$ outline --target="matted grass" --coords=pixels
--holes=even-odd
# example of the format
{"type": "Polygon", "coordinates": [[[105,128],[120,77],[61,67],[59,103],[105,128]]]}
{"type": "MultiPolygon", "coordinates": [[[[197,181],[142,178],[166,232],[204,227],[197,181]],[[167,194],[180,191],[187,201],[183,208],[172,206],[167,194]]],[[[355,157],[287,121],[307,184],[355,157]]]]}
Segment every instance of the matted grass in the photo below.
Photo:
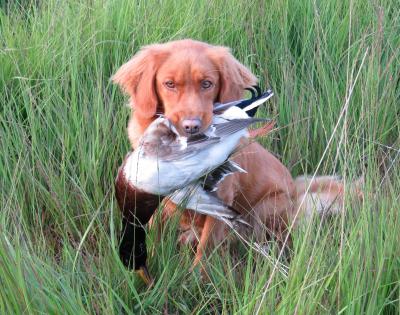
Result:
{"type": "Polygon", "coordinates": [[[400,144],[400,6],[398,1],[339,1],[116,1],[40,0],[0,3],[0,314],[42,313],[59,314],[183,313],[296,314],[398,314],[400,310],[399,166],[400,144]],[[158,278],[154,288],[146,291],[140,280],[121,266],[116,249],[120,218],[113,195],[113,184],[117,168],[129,147],[125,131],[129,110],[125,105],[126,99],[109,79],[119,66],[137,51],[141,45],[188,37],[231,47],[235,56],[258,75],[262,86],[272,86],[276,95],[262,114],[277,118],[279,129],[262,143],[281,158],[294,175],[306,173],[343,174],[348,181],[361,175],[365,177],[365,201],[361,204],[346,203],[346,212],[323,223],[317,218],[295,230],[293,251],[288,278],[273,270],[273,265],[241,244],[225,244],[214,252],[206,262],[211,281],[202,282],[198,273],[189,273],[193,255],[189,250],[176,248],[176,222],[169,223],[160,243],[155,243],[153,232],[149,233],[151,271],[158,278]]]}

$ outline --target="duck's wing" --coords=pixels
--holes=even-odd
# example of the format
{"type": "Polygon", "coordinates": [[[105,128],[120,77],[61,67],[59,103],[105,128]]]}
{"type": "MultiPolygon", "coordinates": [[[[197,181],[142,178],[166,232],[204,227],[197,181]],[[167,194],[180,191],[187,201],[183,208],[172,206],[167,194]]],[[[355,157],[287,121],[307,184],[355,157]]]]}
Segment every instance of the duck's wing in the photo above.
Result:
{"type": "Polygon", "coordinates": [[[228,119],[221,117],[203,134],[193,136],[188,138],[179,136],[179,135],[171,123],[161,116],[157,122],[151,124],[141,141],[140,148],[147,156],[168,162],[178,160],[186,159],[194,155],[198,152],[205,149],[212,144],[218,143],[224,138],[246,129],[250,125],[257,122],[264,122],[269,120],[258,118],[250,118],[228,119]]]}
{"type": "Polygon", "coordinates": [[[177,204],[200,214],[211,216],[226,223],[231,227],[235,226],[239,223],[247,226],[251,226],[238,212],[231,207],[225,204],[213,193],[207,192],[197,183],[176,191],[169,196],[170,200],[177,204]]]}
{"type": "Polygon", "coordinates": [[[265,122],[269,121],[269,119],[257,118],[244,118],[242,119],[232,119],[222,123],[212,125],[212,128],[214,128],[213,133],[213,137],[223,138],[231,135],[245,129],[252,124],[259,122],[265,122]]]}
{"type": "Polygon", "coordinates": [[[160,117],[150,125],[141,139],[138,149],[143,153],[143,155],[151,158],[155,158],[164,161],[171,161],[188,158],[211,144],[219,142],[220,138],[213,135],[208,135],[202,134],[187,138],[179,136],[179,134],[169,120],[163,117],[160,117]]]}
{"type": "Polygon", "coordinates": [[[243,119],[234,119],[228,120],[224,119],[225,122],[218,123],[212,124],[206,134],[197,135],[192,137],[187,138],[185,145],[177,146],[170,146],[171,152],[164,158],[167,160],[171,160],[185,158],[195,154],[199,151],[204,149],[212,144],[219,143],[224,138],[241,131],[245,129],[252,124],[258,122],[264,122],[269,121],[269,119],[255,118],[245,118],[243,119]]]}
{"type": "Polygon", "coordinates": [[[165,161],[171,161],[185,159],[195,155],[198,152],[205,149],[212,144],[220,143],[225,138],[236,133],[244,130],[252,124],[259,122],[264,122],[269,121],[269,119],[257,118],[244,118],[242,119],[230,119],[232,120],[222,119],[222,122],[212,124],[209,129],[205,134],[198,135],[188,138],[180,137],[178,142],[170,143],[159,150],[165,154],[159,156],[165,161]],[[168,154],[164,153],[168,152],[168,154]]]}
{"type": "Polygon", "coordinates": [[[204,149],[210,145],[220,142],[220,138],[215,136],[208,136],[203,134],[198,136],[191,138],[184,139],[180,144],[173,144],[168,146],[169,153],[163,157],[163,161],[171,161],[189,158],[190,157],[196,155],[196,153],[204,149]]]}
{"type": "Polygon", "coordinates": [[[227,176],[236,172],[241,172],[245,173],[247,172],[236,163],[230,160],[227,160],[227,161],[216,168],[204,176],[200,181],[204,190],[208,192],[214,192],[218,189],[218,184],[227,176]]]}

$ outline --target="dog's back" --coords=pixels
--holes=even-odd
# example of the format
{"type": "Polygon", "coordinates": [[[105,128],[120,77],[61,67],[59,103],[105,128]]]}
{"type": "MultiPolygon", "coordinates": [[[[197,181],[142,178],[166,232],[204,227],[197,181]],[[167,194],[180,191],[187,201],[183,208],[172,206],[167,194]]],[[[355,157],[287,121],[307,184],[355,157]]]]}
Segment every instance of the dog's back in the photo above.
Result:
{"type": "MultiPolygon", "coordinates": [[[[344,207],[344,199],[346,186],[344,181],[338,176],[320,176],[314,177],[305,175],[297,177],[294,182],[297,192],[297,208],[300,213],[300,217],[309,218],[316,212],[321,215],[326,214],[336,214],[341,212],[344,207]]],[[[361,187],[363,182],[362,177],[348,185],[349,195],[352,199],[355,198],[362,201],[363,196],[361,187]]]]}

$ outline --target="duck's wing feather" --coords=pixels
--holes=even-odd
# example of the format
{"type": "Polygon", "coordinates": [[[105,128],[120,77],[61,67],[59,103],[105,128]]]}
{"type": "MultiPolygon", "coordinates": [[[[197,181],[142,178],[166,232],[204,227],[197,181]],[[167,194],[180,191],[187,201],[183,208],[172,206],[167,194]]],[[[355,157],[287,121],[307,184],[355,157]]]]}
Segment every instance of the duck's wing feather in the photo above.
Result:
{"type": "Polygon", "coordinates": [[[155,158],[164,161],[172,161],[180,159],[184,159],[194,155],[198,152],[211,144],[219,142],[220,138],[213,135],[200,134],[188,138],[179,136],[177,131],[170,121],[163,117],[160,117],[150,125],[141,140],[139,148],[146,156],[155,158]]]}
{"type": "Polygon", "coordinates": [[[244,119],[236,119],[226,120],[226,122],[222,122],[217,124],[212,124],[207,134],[203,134],[192,137],[187,138],[185,145],[170,145],[169,147],[170,153],[166,156],[162,158],[166,161],[170,161],[178,159],[187,158],[195,154],[199,151],[204,149],[210,145],[220,142],[224,138],[236,133],[245,129],[250,125],[257,122],[263,122],[268,121],[267,119],[257,118],[246,118],[244,119]]]}
{"type": "Polygon", "coordinates": [[[227,161],[216,168],[204,176],[202,181],[201,182],[204,190],[208,192],[213,192],[217,190],[219,182],[220,183],[227,176],[234,173],[235,172],[245,172],[243,173],[247,172],[236,163],[230,160],[227,160],[227,161]]]}
{"type": "Polygon", "coordinates": [[[217,197],[215,193],[206,192],[198,183],[186,187],[176,191],[169,196],[170,200],[179,205],[183,205],[186,209],[190,209],[200,214],[212,216],[213,217],[224,222],[229,222],[233,225],[240,223],[248,226],[249,224],[246,220],[242,218],[241,214],[239,213],[231,207],[225,204],[217,197]]]}
{"type": "Polygon", "coordinates": [[[168,155],[164,156],[163,159],[165,161],[172,161],[180,159],[188,158],[195,155],[198,152],[202,150],[212,144],[220,142],[220,138],[213,136],[201,135],[201,137],[197,137],[193,139],[189,138],[187,139],[186,143],[178,145],[171,145],[168,147],[169,151],[168,155]]]}
{"type": "Polygon", "coordinates": [[[213,134],[216,137],[223,138],[231,135],[245,129],[249,126],[254,123],[260,122],[264,122],[269,121],[269,119],[257,118],[245,118],[241,119],[235,119],[227,120],[226,122],[212,125],[214,129],[213,134]]]}
{"type": "Polygon", "coordinates": [[[198,152],[206,148],[212,144],[219,143],[222,139],[245,129],[252,124],[258,122],[264,122],[269,121],[268,119],[256,118],[247,118],[243,119],[237,119],[225,120],[227,121],[216,124],[212,124],[209,131],[205,134],[187,138],[186,143],[178,143],[170,144],[165,148],[169,150],[168,154],[161,157],[165,161],[172,161],[180,159],[188,158],[194,155],[198,152]]]}
{"type": "Polygon", "coordinates": [[[186,138],[177,136],[176,132],[171,130],[171,126],[168,126],[164,120],[156,126],[152,132],[147,135],[143,142],[143,148],[146,153],[166,162],[188,158],[195,155],[199,151],[203,150],[212,144],[219,143],[222,139],[245,129],[250,125],[257,122],[263,122],[267,121],[266,119],[256,118],[246,118],[242,119],[224,119],[219,123],[212,124],[209,130],[204,134],[186,138]]]}

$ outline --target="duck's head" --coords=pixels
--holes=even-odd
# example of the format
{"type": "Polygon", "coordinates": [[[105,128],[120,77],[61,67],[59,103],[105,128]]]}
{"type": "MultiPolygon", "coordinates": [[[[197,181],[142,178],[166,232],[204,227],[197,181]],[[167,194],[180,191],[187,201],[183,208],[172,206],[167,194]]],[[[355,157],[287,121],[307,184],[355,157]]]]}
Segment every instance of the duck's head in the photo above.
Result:
{"type": "Polygon", "coordinates": [[[119,252],[121,260],[126,267],[130,269],[134,269],[144,281],[147,285],[151,285],[153,281],[147,267],[147,255],[145,226],[149,221],[154,212],[158,207],[162,197],[157,195],[150,194],[134,187],[126,178],[123,170],[127,159],[126,158],[118,172],[115,184],[115,191],[118,204],[123,216],[123,222],[119,252]]]}

